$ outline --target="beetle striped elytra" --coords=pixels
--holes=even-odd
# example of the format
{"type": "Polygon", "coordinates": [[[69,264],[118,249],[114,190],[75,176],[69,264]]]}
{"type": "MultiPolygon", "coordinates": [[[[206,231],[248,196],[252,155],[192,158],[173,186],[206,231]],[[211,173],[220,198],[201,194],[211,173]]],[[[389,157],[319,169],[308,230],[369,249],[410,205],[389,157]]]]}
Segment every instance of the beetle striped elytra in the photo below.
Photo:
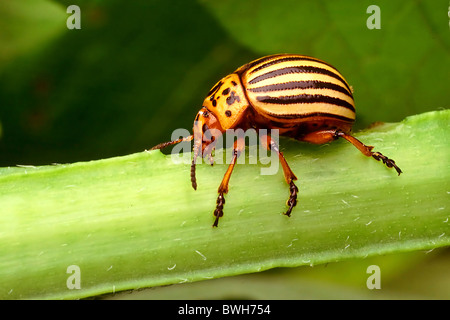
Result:
{"type": "MultiPolygon", "coordinates": [[[[228,129],[278,129],[280,135],[316,144],[322,144],[341,138],[350,142],[365,155],[382,162],[389,168],[395,168],[399,176],[402,172],[393,160],[377,152],[372,151],[373,147],[364,144],[349,133],[355,120],[355,106],[352,91],[347,82],[337,69],[322,60],[308,56],[292,54],[276,54],[257,59],[239,68],[222,79],[212,87],[195,119],[193,128],[194,134],[189,136],[155,146],[151,150],[158,149],[184,141],[194,140],[193,157],[191,168],[191,181],[193,188],[197,188],[195,173],[196,160],[199,155],[206,156],[211,154],[204,154],[205,148],[213,143],[212,139],[205,136],[205,132],[210,129],[218,130],[222,134],[228,129]]],[[[297,178],[290,168],[278,145],[267,133],[258,137],[264,147],[278,155],[290,193],[287,203],[288,209],[284,214],[289,216],[297,203],[298,189],[294,182],[297,178]]],[[[234,144],[231,161],[218,189],[218,196],[214,212],[215,220],[212,227],[217,227],[219,218],[223,216],[223,209],[225,202],[224,194],[228,193],[228,183],[238,156],[245,146],[244,140],[238,137],[234,144]]]]}

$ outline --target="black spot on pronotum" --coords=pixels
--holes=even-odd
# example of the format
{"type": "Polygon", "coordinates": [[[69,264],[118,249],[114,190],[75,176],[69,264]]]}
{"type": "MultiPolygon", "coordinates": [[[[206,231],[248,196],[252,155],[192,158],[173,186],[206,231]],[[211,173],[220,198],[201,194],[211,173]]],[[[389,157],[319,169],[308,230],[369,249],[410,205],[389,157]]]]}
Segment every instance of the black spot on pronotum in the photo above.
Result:
{"type": "Polygon", "coordinates": [[[214,99],[213,101],[212,99],[212,103],[213,107],[216,107],[217,103],[218,102],[214,99]]]}
{"type": "Polygon", "coordinates": [[[230,110],[226,110],[225,113],[225,114],[227,117],[231,117],[232,113],[230,110]]]}
{"type": "Polygon", "coordinates": [[[230,91],[230,88],[227,88],[222,91],[222,95],[228,95],[230,91]]]}
{"type": "Polygon", "coordinates": [[[229,97],[227,97],[226,101],[228,105],[232,105],[235,101],[240,102],[240,97],[237,95],[235,95],[235,91],[232,91],[229,97]]]}
{"type": "Polygon", "coordinates": [[[223,83],[224,82],[220,81],[209,91],[208,96],[212,95],[210,99],[214,99],[214,94],[219,90],[223,83]]]}
{"type": "Polygon", "coordinates": [[[231,81],[231,82],[233,85],[234,86],[238,85],[237,84],[235,81],[231,81]]]}

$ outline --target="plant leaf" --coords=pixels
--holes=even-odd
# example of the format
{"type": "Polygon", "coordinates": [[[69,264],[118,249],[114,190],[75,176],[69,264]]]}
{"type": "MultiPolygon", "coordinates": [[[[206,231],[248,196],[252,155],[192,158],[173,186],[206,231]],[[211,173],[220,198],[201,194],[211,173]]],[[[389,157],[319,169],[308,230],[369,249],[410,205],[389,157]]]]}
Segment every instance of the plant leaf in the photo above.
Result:
{"type": "Polygon", "coordinates": [[[189,164],[177,164],[157,150],[91,162],[39,167],[0,168],[0,201],[2,208],[0,219],[0,258],[1,298],[80,298],[109,292],[193,281],[260,271],[281,266],[313,265],[352,258],[358,258],[382,254],[435,248],[450,245],[448,198],[450,175],[448,143],[450,112],[446,110],[427,113],[407,118],[401,123],[384,125],[356,134],[357,138],[394,159],[404,172],[400,177],[381,163],[365,157],[345,141],[319,146],[290,141],[281,141],[285,156],[299,179],[299,202],[290,219],[282,215],[289,191],[280,171],[277,175],[258,175],[262,165],[236,165],[226,199],[225,214],[216,229],[211,227],[216,197],[216,189],[225,170],[225,165],[198,165],[198,191],[192,191],[189,179],[189,164]],[[80,267],[81,289],[68,289],[67,281],[71,274],[66,271],[72,264],[80,267]]]}

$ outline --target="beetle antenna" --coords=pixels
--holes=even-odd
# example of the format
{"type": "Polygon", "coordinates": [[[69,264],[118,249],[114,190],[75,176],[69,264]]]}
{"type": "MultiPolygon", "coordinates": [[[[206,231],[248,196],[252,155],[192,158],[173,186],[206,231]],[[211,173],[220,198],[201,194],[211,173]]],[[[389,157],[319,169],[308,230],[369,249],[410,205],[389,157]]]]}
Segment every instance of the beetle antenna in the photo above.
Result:
{"type": "Polygon", "coordinates": [[[197,189],[196,176],[195,174],[196,160],[200,153],[202,141],[203,140],[199,139],[194,142],[193,153],[193,158],[191,166],[191,181],[193,189],[195,190],[197,189]]]}
{"type": "Polygon", "coordinates": [[[162,149],[168,146],[180,143],[181,142],[187,141],[191,141],[193,139],[193,135],[191,135],[186,137],[177,139],[172,141],[161,143],[151,148],[150,150],[153,150],[162,149]]]}

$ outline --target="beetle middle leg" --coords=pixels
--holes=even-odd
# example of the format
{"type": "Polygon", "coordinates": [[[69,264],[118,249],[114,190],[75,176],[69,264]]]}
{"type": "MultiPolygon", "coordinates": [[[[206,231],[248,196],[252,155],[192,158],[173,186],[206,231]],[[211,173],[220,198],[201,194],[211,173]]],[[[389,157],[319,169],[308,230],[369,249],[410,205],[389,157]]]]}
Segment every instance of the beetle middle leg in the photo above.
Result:
{"type": "Polygon", "coordinates": [[[245,146],[244,136],[238,136],[236,141],[234,143],[233,151],[233,155],[230,163],[221,183],[218,189],[219,195],[216,202],[216,208],[214,211],[214,215],[216,218],[214,222],[213,227],[217,227],[218,225],[219,218],[223,216],[223,208],[225,201],[224,194],[228,193],[228,186],[230,178],[238,157],[241,153],[245,146]]]}
{"type": "Polygon", "coordinates": [[[260,140],[262,144],[267,150],[271,150],[272,152],[276,152],[278,156],[283,169],[284,175],[286,181],[289,185],[290,196],[286,203],[289,208],[284,214],[290,217],[290,215],[294,207],[296,206],[297,202],[298,187],[296,186],[294,182],[297,178],[290,168],[287,162],[275,141],[268,135],[260,135],[260,140]]]}

